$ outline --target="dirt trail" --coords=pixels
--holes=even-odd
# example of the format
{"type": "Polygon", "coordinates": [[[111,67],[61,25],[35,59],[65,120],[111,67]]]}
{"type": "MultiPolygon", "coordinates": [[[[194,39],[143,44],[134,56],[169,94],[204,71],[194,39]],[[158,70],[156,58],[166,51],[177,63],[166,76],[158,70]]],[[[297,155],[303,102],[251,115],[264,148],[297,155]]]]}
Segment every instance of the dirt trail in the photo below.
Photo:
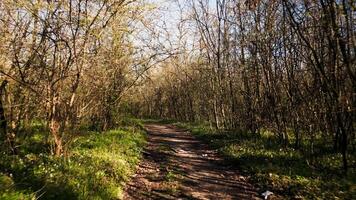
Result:
{"type": "Polygon", "coordinates": [[[144,126],[148,132],[148,144],[144,153],[144,157],[130,183],[126,186],[124,199],[140,200],[141,199],[208,199],[259,199],[258,195],[252,185],[246,182],[244,177],[240,175],[236,170],[229,169],[215,151],[209,150],[208,146],[196,139],[188,133],[170,125],[160,125],[153,124],[144,126]]]}

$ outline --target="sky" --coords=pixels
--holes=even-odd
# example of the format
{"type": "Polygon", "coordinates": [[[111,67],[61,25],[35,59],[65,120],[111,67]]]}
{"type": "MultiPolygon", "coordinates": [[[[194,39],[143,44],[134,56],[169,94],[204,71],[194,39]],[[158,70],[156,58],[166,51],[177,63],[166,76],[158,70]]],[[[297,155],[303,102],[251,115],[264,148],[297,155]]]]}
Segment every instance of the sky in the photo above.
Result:
{"type": "MultiPolygon", "coordinates": [[[[140,31],[136,31],[138,35],[133,36],[134,44],[141,53],[137,54],[137,60],[144,56],[148,57],[153,54],[159,52],[163,54],[161,57],[168,56],[164,53],[172,53],[177,55],[181,52],[189,52],[190,56],[194,54],[194,44],[196,44],[197,38],[196,31],[194,28],[195,22],[187,20],[192,10],[192,2],[196,0],[143,0],[147,3],[152,3],[156,8],[153,12],[149,11],[145,14],[145,18],[150,22],[150,29],[144,28],[140,31]],[[184,38],[179,43],[179,31],[178,27],[182,19],[187,21],[183,22],[184,38]]],[[[208,0],[210,6],[214,6],[215,0],[208,0]]]]}

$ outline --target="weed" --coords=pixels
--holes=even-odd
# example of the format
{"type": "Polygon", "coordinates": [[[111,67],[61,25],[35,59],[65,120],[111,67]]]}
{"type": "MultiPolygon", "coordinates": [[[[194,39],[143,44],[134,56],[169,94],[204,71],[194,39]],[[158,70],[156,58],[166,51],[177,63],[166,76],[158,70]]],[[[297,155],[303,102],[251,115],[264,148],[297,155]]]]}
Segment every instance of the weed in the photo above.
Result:
{"type": "MultiPolygon", "coordinates": [[[[343,177],[339,174],[334,172],[340,164],[342,157],[338,154],[333,154],[326,151],[320,153],[314,161],[317,165],[312,165],[307,157],[299,151],[289,148],[283,148],[278,144],[278,140],[269,131],[263,131],[259,134],[252,134],[241,131],[233,131],[219,132],[211,129],[205,124],[174,123],[179,127],[190,130],[195,136],[205,141],[215,148],[233,165],[237,167],[248,176],[250,176],[250,180],[262,191],[269,190],[288,198],[319,199],[355,199],[356,195],[355,185],[356,175],[355,169],[351,169],[349,176],[343,177]]],[[[353,156],[350,160],[356,160],[353,156]]]]}
{"type": "Polygon", "coordinates": [[[43,137],[46,133],[35,131],[20,147],[18,155],[14,155],[0,154],[0,199],[30,199],[34,198],[49,199],[113,199],[122,198],[122,189],[124,184],[132,173],[140,158],[142,149],[145,143],[145,139],[144,132],[137,126],[130,126],[124,128],[103,132],[84,132],[75,139],[71,144],[69,154],[65,157],[60,158],[50,155],[47,149],[48,141],[43,137]]]}

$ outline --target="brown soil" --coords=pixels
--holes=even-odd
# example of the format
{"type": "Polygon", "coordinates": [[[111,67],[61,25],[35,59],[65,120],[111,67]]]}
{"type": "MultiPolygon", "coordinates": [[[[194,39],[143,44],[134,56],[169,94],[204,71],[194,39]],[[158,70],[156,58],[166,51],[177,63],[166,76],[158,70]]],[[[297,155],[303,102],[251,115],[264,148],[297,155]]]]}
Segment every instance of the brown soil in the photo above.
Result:
{"type": "Polygon", "coordinates": [[[245,177],[240,175],[237,170],[229,168],[217,154],[216,151],[211,150],[207,145],[196,139],[188,132],[179,129],[170,125],[160,125],[153,124],[144,126],[148,133],[148,143],[143,154],[143,159],[137,169],[136,173],[132,178],[131,182],[126,186],[125,190],[124,199],[134,200],[149,199],[252,199],[259,199],[258,195],[254,187],[246,181],[245,177]]]}

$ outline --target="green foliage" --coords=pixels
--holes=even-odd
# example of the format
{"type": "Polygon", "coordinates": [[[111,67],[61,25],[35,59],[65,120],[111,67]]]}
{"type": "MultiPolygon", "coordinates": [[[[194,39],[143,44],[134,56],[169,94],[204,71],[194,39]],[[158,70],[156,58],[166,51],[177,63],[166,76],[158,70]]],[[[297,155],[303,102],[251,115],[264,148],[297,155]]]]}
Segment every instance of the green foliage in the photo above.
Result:
{"type": "MultiPolygon", "coordinates": [[[[252,134],[241,131],[231,132],[220,132],[210,129],[207,125],[182,123],[176,123],[177,126],[188,129],[199,138],[208,142],[211,146],[215,148],[233,165],[238,167],[241,171],[247,175],[254,184],[258,186],[261,191],[269,190],[281,195],[285,198],[312,199],[355,199],[356,195],[356,174],[355,169],[350,169],[349,175],[345,177],[335,172],[340,168],[342,158],[340,154],[330,153],[326,151],[317,156],[312,159],[308,158],[299,151],[292,148],[283,148],[279,145],[278,140],[269,131],[264,131],[259,134],[252,134]]],[[[356,159],[350,156],[350,161],[356,159]]]]}
{"type": "Polygon", "coordinates": [[[142,129],[132,126],[122,128],[101,133],[95,132],[88,132],[80,134],[71,144],[67,156],[61,158],[55,157],[46,152],[47,143],[43,133],[36,132],[23,143],[19,150],[19,155],[10,155],[2,154],[0,157],[0,199],[30,199],[39,197],[42,199],[117,199],[122,197],[122,188],[125,182],[133,171],[140,158],[142,148],[145,143],[145,137],[142,129]]]}
{"type": "Polygon", "coordinates": [[[166,181],[170,182],[176,180],[177,179],[177,175],[173,172],[175,171],[168,171],[165,176],[166,177],[164,177],[166,181]]]}
{"type": "Polygon", "coordinates": [[[144,120],[139,119],[130,117],[123,117],[119,123],[119,125],[127,128],[128,127],[134,128],[143,129],[144,123],[145,123],[144,120]]]}
{"type": "Polygon", "coordinates": [[[169,124],[176,123],[177,121],[173,119],[142,119],[141,121],[144,123],[154,123],[165,124],[169,124]]]}
{"type": "Polygon", "coordinates": [[[12,174],[8,175],[6,175],[2,173],[0,173],[0,199],[16,200],[21,199],[35,199],[35,195],[34,194],[30,194],[29,191],[21,190],[15,190],[12,186],[14,185],[14,181],[12,177],[12,174]]]}

